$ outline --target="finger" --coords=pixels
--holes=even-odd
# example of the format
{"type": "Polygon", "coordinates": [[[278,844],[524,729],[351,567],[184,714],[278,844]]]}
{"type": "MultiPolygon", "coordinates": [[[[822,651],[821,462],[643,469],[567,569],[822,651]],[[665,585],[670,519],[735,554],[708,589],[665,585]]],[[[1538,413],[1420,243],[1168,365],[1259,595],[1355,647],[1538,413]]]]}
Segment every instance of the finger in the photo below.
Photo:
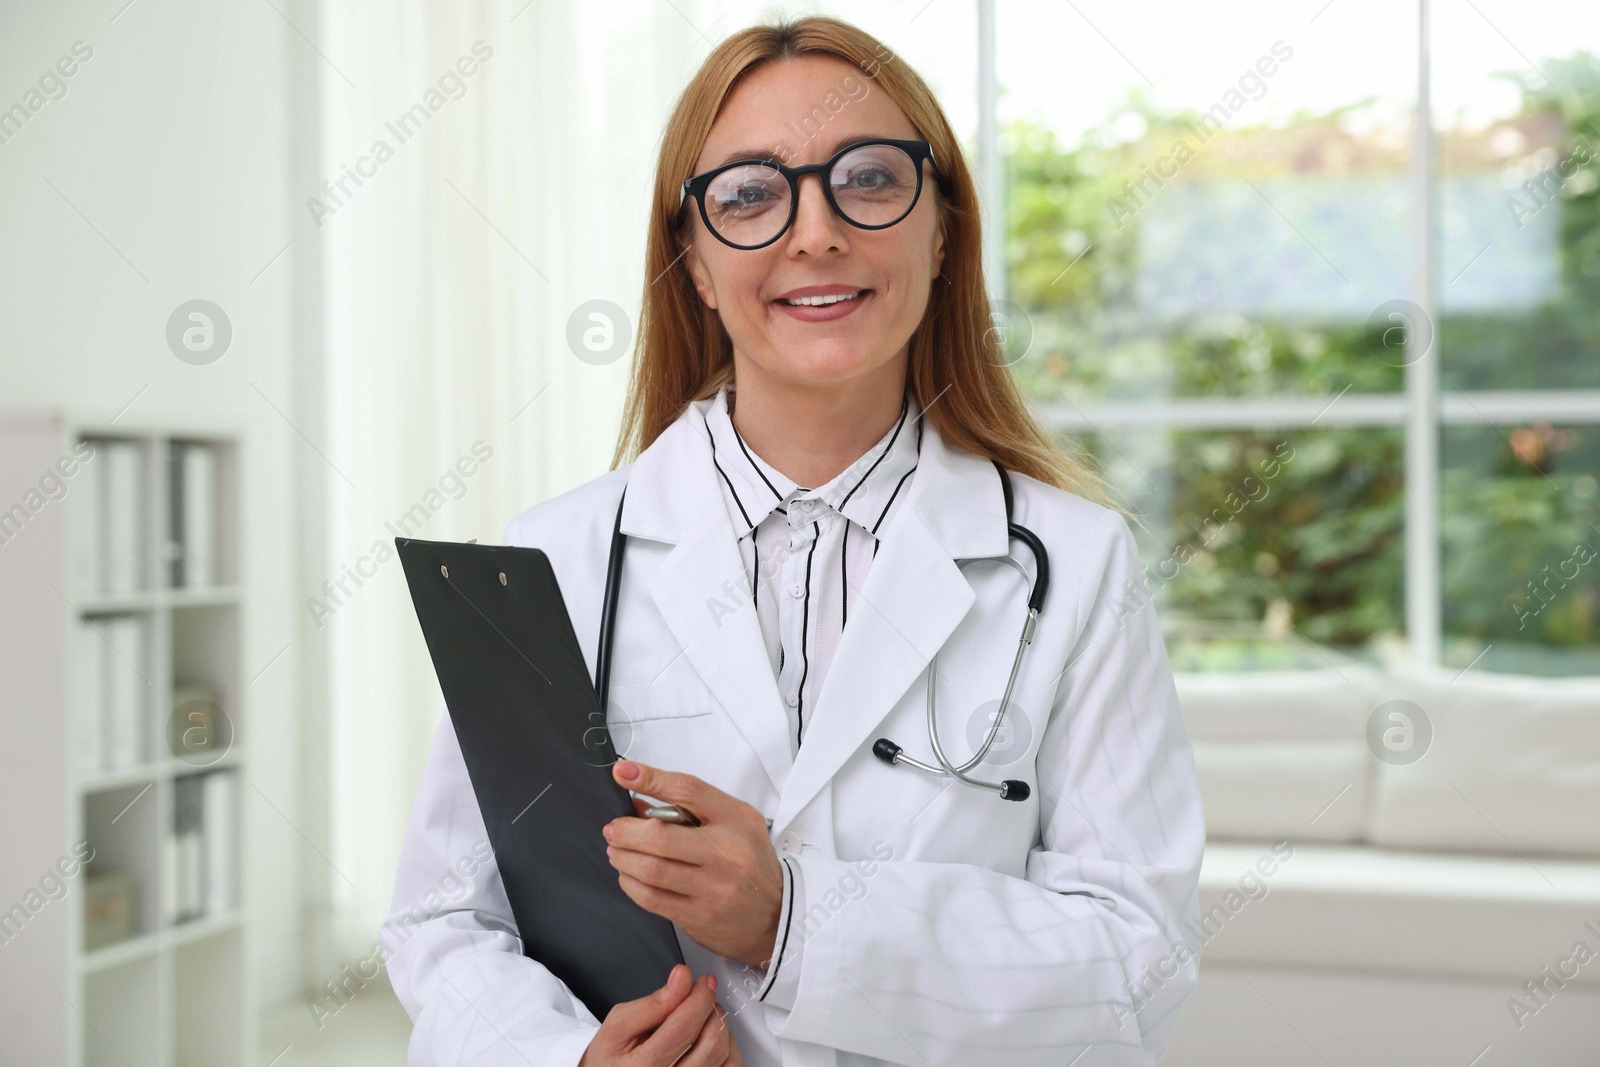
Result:
{"type": "Polygon", "coordinates": [[[619,783],[630,790],[686,807],[705,824],[725,809],[727,802],[734,799],[698,777],[684,773],[667,771],[630,760],[619,760],[613,766],[613,773],[619,783]]]}
{"type": "Polygon", "coordinates": [[[628,875],[619,872],[619,887],[639,906],[652,913],[681,924],[689,918],[691,906],[694,898],[655,888],[628,875]]]}
{"type": "Polygon", "coordinates": [[[732,1044],[731,1033],[726,1021],[725,1011],[720,1004],[714,1004],[713,1010],[704,1023],[693,1045],[679,1062],[677,1067],[722,1067],[727,1062],[732,1044]]]}
{"type": "Polygon", "coordinates": [[[691,992],[668,1016],[639,1048],[644,1063],[670,1066],[689,1049],[696,1039],[707,1017],[711,1015],[715,1003],[714,976],[704,975],[694,982],[691,992]]]}
{"type": "Polygon", "coordinates": [[[659,890],[686,896],[695,895],[704,881],[700,866],[639,851],[608,845],[607,852],[609,861],[615,869],[659,890]]]}
{"type": "Polygon", "coordinates": [[[652,818],[619,816],[603,826],[603,835],[609,845],[693,864],[704,862],[704,828],[683,826],[652,818]]]}
{"type": "Polygon", "coordinates": [[[615,1047],[622,1049],[633,1047],[651,1031],[662,1024],[693,989],[691,969],[685,964],[677,964],[670,970],[666,982],[656,991],[644,997],[616,1004],[607,1015],[605,1025],[614,1026],[615,1047]]]}
{"type": "Polygon", "coordinates": [[[744,1062],[737,1041],[730,1028],[728,1040],[729,1054],[721,1067],[744,1067],[744,1062]]]}

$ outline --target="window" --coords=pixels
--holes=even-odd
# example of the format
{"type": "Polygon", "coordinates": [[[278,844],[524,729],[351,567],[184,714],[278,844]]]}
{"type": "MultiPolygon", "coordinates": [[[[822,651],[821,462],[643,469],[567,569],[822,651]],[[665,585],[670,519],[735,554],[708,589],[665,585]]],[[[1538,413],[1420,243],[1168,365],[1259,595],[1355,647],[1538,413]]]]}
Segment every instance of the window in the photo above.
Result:
{"type": "Polygon", "coordinates": [[[1302,10],[1248,0],[1219,5],[1003,2],[979,37],[979,71],[994,71],[994,122],[978,121],[1001,160],[1005,181],[985,189],[990,218],[1006,222],[992,268],[1017,379],[1060,434],[1091,453],[1141,519],[1141,549],[1176,668],[1202,671],[1304,666],[1405,655],[1455,666],[1540,674],[1600,673],[1600,312],[1600,25],[1569,3],[1438,5],[1348,0],[1302,10]]]}

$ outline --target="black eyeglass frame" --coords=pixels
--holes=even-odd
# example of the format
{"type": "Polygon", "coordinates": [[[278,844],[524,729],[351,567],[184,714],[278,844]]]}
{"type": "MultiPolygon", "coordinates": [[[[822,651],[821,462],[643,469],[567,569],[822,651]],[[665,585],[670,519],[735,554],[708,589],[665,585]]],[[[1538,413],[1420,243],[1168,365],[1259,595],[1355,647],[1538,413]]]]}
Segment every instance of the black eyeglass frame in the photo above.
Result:
{"type": "Polygon", "coordinates": [[[926,159],[933,165],[936,176],[943,177],[929,141],[875,138],[844,145],[827,162],[791,167],[770,159],[746,159],[734,160],[684,181],[680,209],[684,198],[694,198],[707,231],[728,246],[741,250],[754,250],[765,247],[781,238],[792,225],[797,214],[800,195],[799,179],[808,174],[817,173],[827,200],[834,213],[852,226],[867,230],[882,230],[896,225],[907,217],[919,202],[923,184],[922,160],[926,159]],[[905,151],[912,159],[916,172],[916,186],[910,204],[902,215],[890,222],[881,224],[863,224],[851,219],[840,209],[828,178],[833,167],[848,153],[869,145],[889,145],[905,151]],[[710,222],[703,198],[711,182],[720,174],[736,167],[752,165],[764,166],[777,170],[787,180],[791,194],[788,218],[773,237],[757,245],[743,245],[727,240],[710,222]]]}

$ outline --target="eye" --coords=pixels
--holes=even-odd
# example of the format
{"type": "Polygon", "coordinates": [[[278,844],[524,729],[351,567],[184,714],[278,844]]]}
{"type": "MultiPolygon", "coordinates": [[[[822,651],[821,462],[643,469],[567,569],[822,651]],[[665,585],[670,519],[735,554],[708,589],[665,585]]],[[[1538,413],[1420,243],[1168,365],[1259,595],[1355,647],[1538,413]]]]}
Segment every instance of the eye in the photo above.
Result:
{"type": "Polygon", "coordinates": [[[724,206],[733,206],[737,205],[750,206],[756,205],[764,202],[771,197],[771,193],[764,184],[751,183],[739,187],[731,191],[730,199],[718,201],[724,206]]]}
{"type": "Polygon", "coordinates": [[[769,167],[751,165],[732,169],[719,175],[708,190],[707,196],[708,204],[724,215],[751,214],[763,210],[773,203],[787,197],[787,184],[779,173],[769,167]]]}
{"type": "Polygon", "coordinates": [[[894,187],[899,181],[889,169],[879,166],[867,166],[851,173],[849,179],[850,185],[858,190],[872,192],[894,187]]]}

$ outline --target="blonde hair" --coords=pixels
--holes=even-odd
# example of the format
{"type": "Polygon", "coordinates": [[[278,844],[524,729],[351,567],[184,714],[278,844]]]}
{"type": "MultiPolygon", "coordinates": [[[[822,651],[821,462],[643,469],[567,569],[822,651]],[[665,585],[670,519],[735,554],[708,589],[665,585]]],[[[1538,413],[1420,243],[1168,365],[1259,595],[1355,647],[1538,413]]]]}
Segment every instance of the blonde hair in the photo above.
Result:
{"type": "Polygon", "coordinates": [[[694,401],[711,397],[733,378],[733,345],[716,312],[700,300],[687,267],[679,263],[692,227],[692,198],[679,198],[732,87],[760,65],[803,55],[829,55],[853,65],[882,89],[931,145],[941,173],[933,188],[944,236],[945,258],[923,319],[909,340],[908,377],[927,417],[945,440],[1018,472],[1126,514],[1100,476],[1037,423],[1020,393],[994,332],[982,267],[979,205],[973,179],[945,114],[922,78],[871,35],[844,21],[824,16],[807,16],[739,30],[715,48],[683,91],[664,131],[657,165],[646,252],[646,271],[636,351],[612,468],[637,456],[694,401]]]}

